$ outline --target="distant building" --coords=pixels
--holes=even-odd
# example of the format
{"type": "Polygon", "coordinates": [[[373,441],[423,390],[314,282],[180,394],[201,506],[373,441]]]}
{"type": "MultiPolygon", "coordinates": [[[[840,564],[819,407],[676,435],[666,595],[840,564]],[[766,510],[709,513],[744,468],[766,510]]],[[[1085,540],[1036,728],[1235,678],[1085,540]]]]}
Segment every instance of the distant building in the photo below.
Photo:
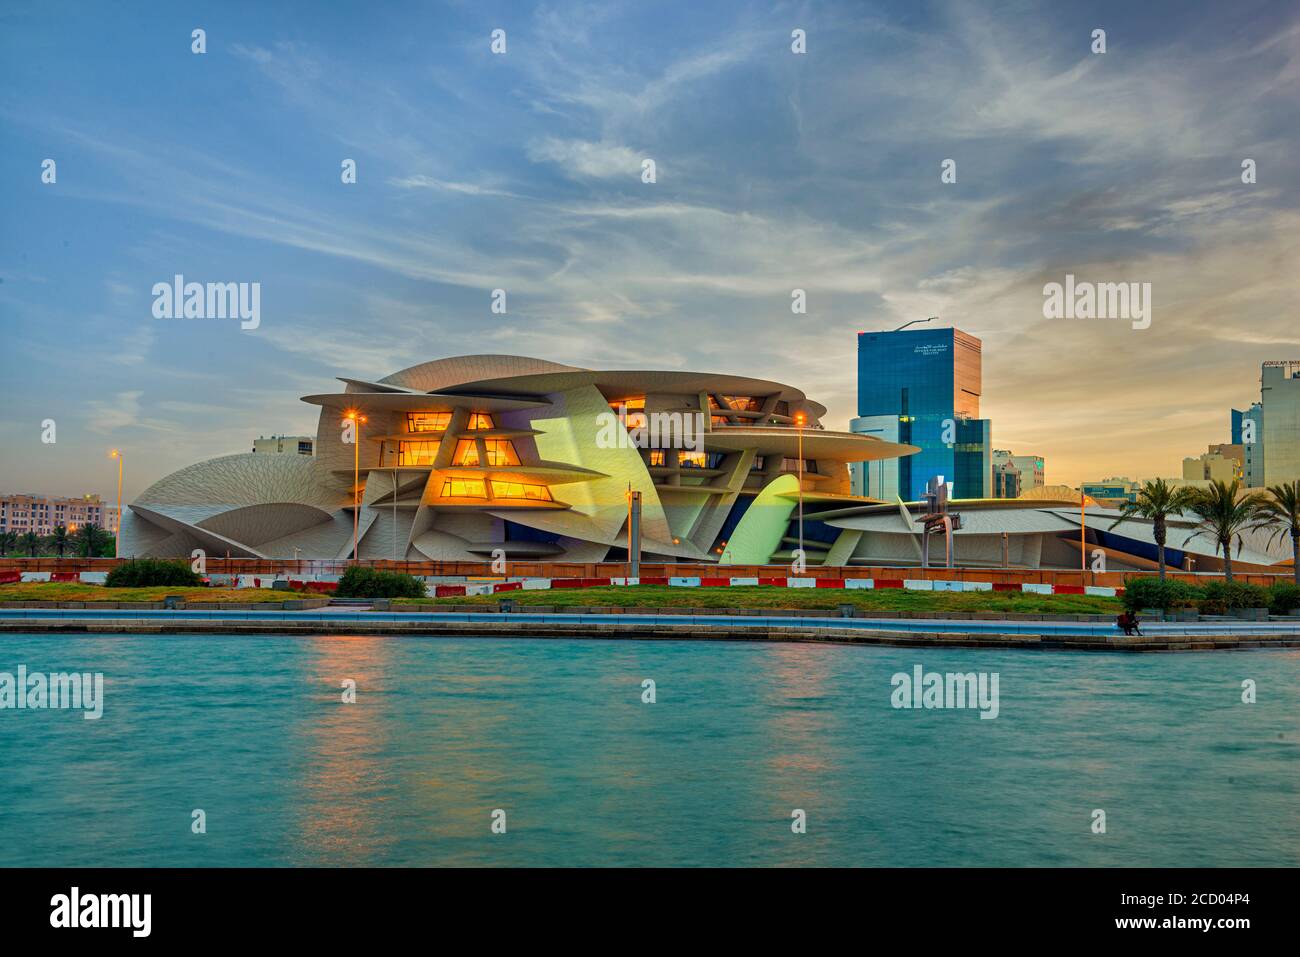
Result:
{"type": "Polygon", "coordinates": [[[887,463],[873,462],[871,468],[856,470],[862,494],[884,500],[921,500],[928,480],[941,475],[953,484],[953,498],[987,498],[992,496],[991,422],[978,416],[981,387],[981,340],[954,328],[859,333],[858,340],[858,418],[851,420],[850,431],[873,435],[888,441],[919,446],[920,452],[887,463]]]}
{"type": "MultiPolygon", "coordinates": [[[[1020,495],[1032,489],[1045,487],[1045,459],[1040,455],[1016,455],[1008,450],[992,450],[992,465],[995,470],[1002,465],[1008,465],[1018,472],[1020,495]]],[[[995,484],[994,497],[1014,497],[998,495],[996,491],[996,474],[994,484],[995,484]]]]}
{"type": "Polygon", "coordinates": [[[1182,477],[1184,481],[1198,481],[1203,480],[1208,482],[1221,481],[1228,483],[1242,478],[1244,461],[1242,447],[1225,444],[1211,447],[1207,452],[1197,457],[1183,458],[1182,477]]]}
{"type": "Polygon", "coordinates": [[[76,528],[92,523],[107,531],[115,533],[118,525],[117,508],[104,503],[98,495],[86,495],[79,498],[66,498],[33,494],[5,494],[0,497],[0,532],[14,532],[21,535],[31,532],[44,536],[52,534],[55,527],[62,525],[72,533],[76,528]]]}
{"type": "Polygon", "coordinates": [[[1020,497],[1021,491],[1021,473],[1010,462],[996,463],[992,467],[993,489],[993,497],[1011,499],[1020,497]]]}
{"type": "Polygon", "coordinates": [[[314,454],[314,438],[310,436],[273,436],[267,437],[260,437],[254,441],[252,452],[257,453],[280,454],[300,454],[309,456],[314,454]]]}
{"type": "Polygon", "coordinates": [[[1142,484],[1125,477],[1113,477],[1096,481],[1084,482],[1080,488],[1083,493],[1103,506],[1112,507],[1119,507],[1126,502],[1134,502],[1142,484]]]}
{"type": "Polygon", "coordinates": [[[1261,371],[1261,395],[1262,427],[1260,435],[1264,456],[1260,486],[1271,486],[1300,479],[1300,361],[1271,361],[1263,363],[1261,371]]]}
{"type": "Polygon", "coordinates": [[[1248,410],[1242,413],[1240,438],[1243,451],[1243,468],[1244,484],[1248,487],[1262,487],[1264,479],[1264,448],[1262,443],[1263,425],[1263,411],[1261,403],[1253,403],[1248,410]]]}

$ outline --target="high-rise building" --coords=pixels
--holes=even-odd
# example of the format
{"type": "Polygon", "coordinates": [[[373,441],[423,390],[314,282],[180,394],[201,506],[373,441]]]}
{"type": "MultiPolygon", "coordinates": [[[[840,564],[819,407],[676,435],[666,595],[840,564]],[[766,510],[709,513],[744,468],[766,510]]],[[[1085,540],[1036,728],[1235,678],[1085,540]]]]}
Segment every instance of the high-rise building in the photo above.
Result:
{"type": "Polygon", "coordinates": [[[1262,442],[1264,455],[1261,486],[1271,486],[1300,479],[1300,361],[1271,361],[1263,363],[1261,371],[1262,442]]]}
{"type": "Polygon", "coordinates": [[[862,482],[861,494],[888,500],[898,495],[911,502],[922,499],[927,482],[938,475],[953,483],[953,498],[992,498],[991,422],[978,418],[981,389],[981,340],[954,328],[859,333],[858,342],[858,418],[851,421],[850,430],[885,436],[897,433],[893,441],[921,447],[917,453],[859,471],[862,482]]]}
{"type": "Polygon", "coordinates": [[[1264,480],[1264,448],[1262,443],[1263,423],[1263,408],[1258,402],[1251,405],[1249,410],[1241,413],[1240,433],[1234,427],[1234,441],[1240,440],[1243,451],[1243,463],[1244,483],[1247,487],[1262,488],[1264,480]]]}
{"type": "MultiPolygon", "coordinates": [[[[1019,476],[1018,486],[1021,494],[1033,489],[1045,487],[1045,459],[1040,455],[1016,455],[1008,450],[992,450],[992,464],[995,470],[1000,466],[1008,466],[1016,471],[1019,476]]],[[[994,497],[1013,497],[1015,496],[1002,496],[997,493],[995,480],[994,497]]]]}

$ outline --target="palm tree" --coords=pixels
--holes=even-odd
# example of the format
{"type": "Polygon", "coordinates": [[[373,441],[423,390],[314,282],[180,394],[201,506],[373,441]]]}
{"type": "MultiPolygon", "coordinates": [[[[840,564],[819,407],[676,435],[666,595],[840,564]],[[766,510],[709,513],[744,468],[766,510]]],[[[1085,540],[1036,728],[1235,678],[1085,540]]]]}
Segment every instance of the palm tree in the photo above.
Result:
{"type": "Polygon", "coordinates": [[[10,531],[0,532],[0,556],[6,555],[9,551],[17,546],[17,533],[10,531]]]}
{"type": "Polygon", "coordinates": [[[1268,497],[1262,497],[1257,513],[1256,528],[1274,530],[1269,544],[1289,534],[1291,539],[1293,555],[1293,571],[1296,584],[1300,586],[1300,480],[1268,487],[1268,497]]]}
{"type": "Polygon", "coordinates": [[[79,547],[83,557],[95,557],[97,552],[100,538],[100,528],[94,523],[87,523],[79,527],[79,547]]]}
{"type": "Polygon", "coordinates": [[[1224,556],[1225,579],[1229,583],[1233,582],[1231,558],[1231,546],[1235,539],[1239,554],[1243,544],[1242,535],[1252,527],[1263,500],[1262,496],[1255,494],[1240,496],[1240,479],[1234,479],[1230,484],[1216,479],[1208,488],[1197,490],[1192,499],[1190,508],[1201,520],[1199,527],[1213,536],[1216,543],[1216,553],[1221,550],[1224,556]]]}
{"type": "Polygon", "coordinates": [[[65,551],[69,544],[69,539],[67,529],[64,525],[60,524],[55,527],[52,534],[52,543],[59,558],[63,557],[65,551]]]}
{"type": "Polygon", "coordinates": [[[1165,548],[1167,537],[1167,521],[1170,516],[1179,514],[1190,507],[1194,492],[1189,488],[1172,486],[1160,478],[1146,482],[1137,493],[1134,501],[1124,503],[1120,510],[1120,515],[1109,528],[1113,529],[1124,520],[1137,517],[1152,521],[1152,533],[1157,546],[1160,581],[1165,580],[1165,548]]]}
{"type": "Polygon", "coordinates": [[[36,558],[40,542],[40,537],[33,531],[29,531],[21,537],[22,545],[28,550],[31,557],[36,558]]]}

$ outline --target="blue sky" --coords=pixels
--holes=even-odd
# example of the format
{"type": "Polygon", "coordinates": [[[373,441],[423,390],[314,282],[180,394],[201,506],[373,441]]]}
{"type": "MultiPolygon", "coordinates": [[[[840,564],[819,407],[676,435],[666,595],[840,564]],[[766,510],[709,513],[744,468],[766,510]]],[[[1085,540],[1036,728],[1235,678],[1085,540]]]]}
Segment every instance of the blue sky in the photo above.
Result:
{"type": "Polygon", "coordinates": [[[0,13],[0,183],[0,335],[3,343],[0,490],[110,493],[115,477],[107,448],[128,450],[127,498],[183,464],[249,448],[256,434],[315,431],[316,414],[297,396],[330,390],[337,374],[373,378],[437,356],[499,351],[612,368],[683,368],[754,374],[794,383],[830,407],[829,428],[844,428],[853,412],[855,333],[934,315],[985,340],[983,414],[993,419],[994,446],[1047,457],[1048,481],[1179,474],[1181,459],[1227,438],[1228,409],[1256,399],[1261,360],[1299,357],[1300,16],[1294,3],[908,3],[285,4],[42,4],[0,13]],[[1122,322],[1043,319],[1042,286],[1069,273],[1098,282],[1151,281],[1155,305],[1149,330],[1122,322]],[[179,272],[189,280],[261,282],[261,326],[153,319],[151,287],[179,272]],[[793,288],[807,290],[808,314],[790,314],[793,288]],[[1258,183],[1240,183],[1241,159],[1258,162],[1258,183]],[[507,290],[508,314],[490,312],[490,291],[507,290]],[[340,183],[342,159],[357,160],[358,183],[340,183]],[[40,422],[57,421],[57,444],[40,443],[40,422]],[[57,160],[57,183],[41,184],[42,159],[57,160]],[[191,53],[191,30],[207,30],[207,53],[191,53]],[[807,54],[790,52],[793,28],[807,31],[807,54]],[[940,183],[943,159],[957,160],[957,183],[940,183]],[[1106,29],[1107,53],[1090,52],[1092,29],[1106,29]],[[492,55],[488,36],[506,30],[507,54],[492,55]],[[656,160],[657,183],[641,182],[641,159],[656,160]]]}

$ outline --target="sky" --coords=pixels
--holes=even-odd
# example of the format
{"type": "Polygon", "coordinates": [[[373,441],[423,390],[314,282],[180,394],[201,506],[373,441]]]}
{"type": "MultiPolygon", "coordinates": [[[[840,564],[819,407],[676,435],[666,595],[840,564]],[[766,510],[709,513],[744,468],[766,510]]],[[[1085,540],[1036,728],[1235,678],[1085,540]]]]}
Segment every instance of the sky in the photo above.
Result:
{"type": "Polygon", "coordinates": [[[844,429],[855,412],[856,334],[931,316],[983,339],[983,416],[992,419],[994,447],[1045,456],[1048,483],[1180,475],[1182,458],[1229,439],[1229,410],[1257,401],[1260,362],[1300,357],[1300,9],[1294,2],[1159,3],[708,2],[273,4],[6,4],[0,15],[0,490],[115,495],[114,446],[126,452],[125,500],[180,466],[249,449],[257,435],[314,433],[318,410],[297,399],[443,356],[504,352],[599,368],[682,369],[751,375],[791,383],[827,406],[826,428],[844,429]],[[1080,281],[1152,283],[1150,328],[1122,320],[1045,318],[1043,287],[1070,274],[1080,281]],[[155,319],[153,286],[178,274],[193,282],[260,282],[260,321],[155,319]],[[506,290],[506,314],[492,312],[492,289],[506,290]],[[807,313],[791,312],[793,289],[806,291],[807,313]],[[1242,183],[1242,160],[1255,160],[1256,182],[1242,183]],[[341,182],[344,160],[356,161],[356,183],[341,182]],[[805,31],[806,53],[792,52],[792,30],[805,31]],[[492,31],[505,30],[505,53],[491,51],[492,31]],[[192,52],[192,31],[202,28],[207,52],[192,52]],[[55,160],[55,182],[42,182],[43,160],[55,160]],[[655,161],[655,182],[643,182],[643,160],[655,161]],[[1095,29],[1105,30],[1105,53],[1093,52],[1095,29]]]}

